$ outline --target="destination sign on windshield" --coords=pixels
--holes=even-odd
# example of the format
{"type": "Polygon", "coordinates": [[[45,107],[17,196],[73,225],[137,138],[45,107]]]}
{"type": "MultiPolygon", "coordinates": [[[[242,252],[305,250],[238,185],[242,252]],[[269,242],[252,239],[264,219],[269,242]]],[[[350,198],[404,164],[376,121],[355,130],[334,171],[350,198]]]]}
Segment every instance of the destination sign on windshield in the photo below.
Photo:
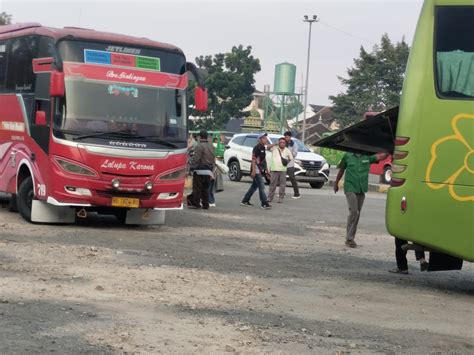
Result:
{"type": "Polygon", "coordinates": [[[97,50],[88,49],[84,49],[84,63],[90,64],[109,65],[127,67],[137,68],[156,71],[161,71],[161,67],[160,58],[156,58],[144,56],[126,54],[109,52],[97,50]]]}

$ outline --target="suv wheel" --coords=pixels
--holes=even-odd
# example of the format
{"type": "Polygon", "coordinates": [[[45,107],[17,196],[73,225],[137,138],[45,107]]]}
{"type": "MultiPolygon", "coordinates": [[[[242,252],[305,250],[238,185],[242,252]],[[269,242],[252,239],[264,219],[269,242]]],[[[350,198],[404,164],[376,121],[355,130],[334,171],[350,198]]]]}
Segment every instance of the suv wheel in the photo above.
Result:
{"type": "Polygon", "coordinates": [[[309,183],[311,187],[316,189],[320,189],[324,186],[324,182],[311,182],[309,183]]]}
{"type": "Polygon", "coordinates": [[[230,180],[233,181],[237,182],[241,180],[242,176],[242,175],[239,162],[235,160],[231,162],[230,162],[228,168],[229,166],[229,170],[228,175],[230,180]]]}

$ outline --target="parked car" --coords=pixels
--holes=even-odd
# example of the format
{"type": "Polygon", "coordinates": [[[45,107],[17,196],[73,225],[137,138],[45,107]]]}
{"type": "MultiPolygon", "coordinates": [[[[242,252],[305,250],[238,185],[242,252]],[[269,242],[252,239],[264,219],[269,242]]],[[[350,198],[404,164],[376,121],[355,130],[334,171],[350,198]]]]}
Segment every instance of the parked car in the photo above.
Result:
{"type": "MultiPolygon", "coordinates": [[[[224,162],[229,168],[229,179],[232,181],[240,181],[242,177],[250,175],[252,152],[253,147],[257,144],[258,137],[258,133],[235,134],[229,143],[226,147],[224,154],[224,162]]],[[[298,153],[295,162],[295,174],[297,181],[309,183],[312,188],[322,188],[329,177],[329,166],[322,156],[314,153],[298,139],[291,138],[298,146],[298,153]]],[[[270,144],[277,141],[282,135],[269,134],[268,137],[270,144]]],[[[267,154],[267,163],[270,167],[271,154],[267,154]]]]}

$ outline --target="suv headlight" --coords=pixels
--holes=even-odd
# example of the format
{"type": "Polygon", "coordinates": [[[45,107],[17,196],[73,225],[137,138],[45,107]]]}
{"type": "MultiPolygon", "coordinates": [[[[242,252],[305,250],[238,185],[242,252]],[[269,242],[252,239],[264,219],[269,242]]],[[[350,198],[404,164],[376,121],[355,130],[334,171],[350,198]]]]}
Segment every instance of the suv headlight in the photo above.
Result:
{"type": "Polygon", "coordinates": [[[62,170],[68,173],[73,174],[86,176],[93,177],[98,177],[98,174],[93,170],[85,167],[76,163],[60,158],[55,158],[56,163],[57,163],[62,170]]]}
{"type": "Polygon", "coordinates": [[[296,161],[294,162],[300,166],[302,166],[303,165],[301,160],[297,159],[293,160],[296,161]]]}

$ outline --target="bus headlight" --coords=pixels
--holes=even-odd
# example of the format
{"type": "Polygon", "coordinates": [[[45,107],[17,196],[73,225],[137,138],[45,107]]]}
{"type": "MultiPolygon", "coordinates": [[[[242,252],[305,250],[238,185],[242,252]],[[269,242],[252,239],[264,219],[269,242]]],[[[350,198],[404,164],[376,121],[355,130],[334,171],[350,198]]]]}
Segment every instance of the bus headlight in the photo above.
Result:
{"type": "Polygon", "coordinates": [[[96,172],[90,169],[78,164],[74,163],[70,161],[59,158],[55,158],[56,163],[58,164],[61,169],[68,173],[92,177],[96,177],[98,176],[96,172]]]}
{"type": "Polygon", "coordinates": [[[156,179],[161,180],[175,180],[184,179],[184,178],[186,175],[187,169],[185,168],[181,168],[183,169],[176,170],[167,174],[160,176],[156,179]]]}

